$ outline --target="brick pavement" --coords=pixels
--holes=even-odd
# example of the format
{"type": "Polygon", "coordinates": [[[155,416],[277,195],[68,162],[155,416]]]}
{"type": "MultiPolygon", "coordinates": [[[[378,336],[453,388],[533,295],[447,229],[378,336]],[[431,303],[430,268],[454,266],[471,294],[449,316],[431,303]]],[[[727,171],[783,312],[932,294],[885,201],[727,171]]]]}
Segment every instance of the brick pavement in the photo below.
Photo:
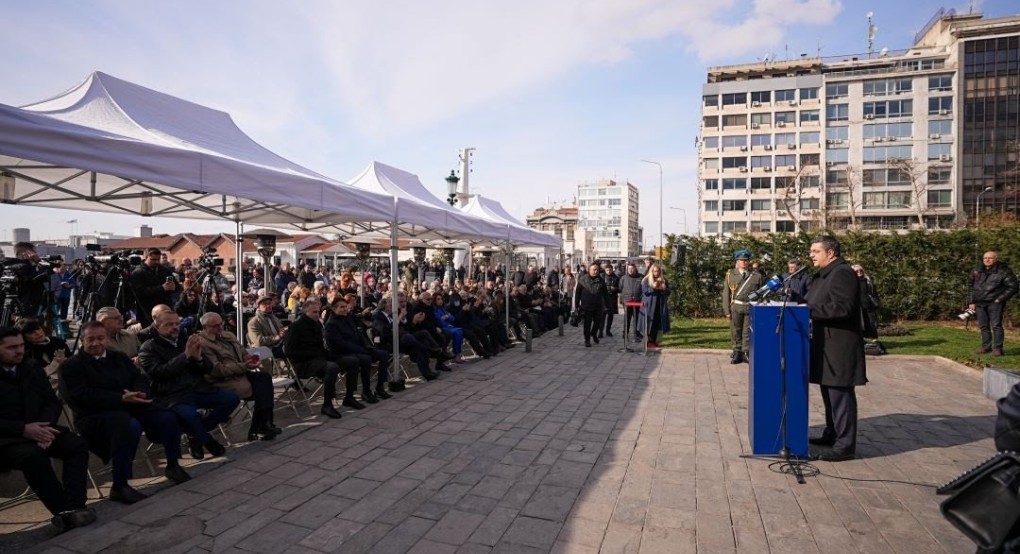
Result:
{"type": "MultiPolygon", "coordinates": [[[[933,490],[909,485],[843,480],[821,475],[800,486],[791,477],[771,472],[767,462],[739,458],[749,448],[746,437],[746,365],[729,366],[726,352],[673,350],[658,357],[616,353],[619,338],[586,350],[572,328],[565,337],[543,336],[529,355],[519,347],[492,360],[476,362],[338,421],[311,419],[291,425],[286,440],[231,449],[228,462],[196,470],[193,482],[163,490],[135,507],[100,502],[100,523],[38,543],[34,550],[47,553],[144,552],[402,553],[567,552],[812,552],[839,549],[856,552],[972,552],[971,544],[940,517],[933,490]]],[[[991,454],[994,404],[981,395],[980,374],[932,357],[887,357],[869,360],[870,385],[860,390],[860,460],[818,466],[825,474],[860,479],[883,478],[941,483],[991,454]]],[[[817,390],[812,391],[812,422],[815,433],[822,418],[817,390]]],[[[29,531],[0,536],[0,548],[11,544],[29,531]]]]}

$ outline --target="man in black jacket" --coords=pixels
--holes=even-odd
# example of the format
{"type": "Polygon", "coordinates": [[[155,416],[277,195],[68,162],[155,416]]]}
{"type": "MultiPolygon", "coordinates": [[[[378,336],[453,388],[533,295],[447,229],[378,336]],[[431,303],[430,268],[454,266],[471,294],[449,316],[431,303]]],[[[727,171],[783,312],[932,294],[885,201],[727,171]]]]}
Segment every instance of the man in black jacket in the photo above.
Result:
{"type": "Polygon", "coordinates": [[[578,277],[574,296],[575,310],[580,312],[583,317],[583,331],[586,347],[590,347],[592,339],[597,345],[599,341],[597,334],[598,328],[602,323],[607,291],[605,282],[600,275],[600,265],[594,262],[589,265],[587,274],[578,277]]]}
{"type": "Polygon", "coordinates": [[[867,384],[864,343],[858,279],[848,263],[842,258],[839,242],[829,236],[821,236],[813,241],[810,247],[810,257],[815,267],[819,269],[807,293],[806,302],[810,309],[812,328],[810,350],[810,382],[819,384],[825,410],[826,426],[821,437],[809,439],[810,444],[831,446],[832,450],[816,457],[821,460],[834,462],[853,459],[855,455],[858,411],[855,387],[867,384]]]}
{"type": "Polygon", "coordinates": [[[172,311],[160,314],[154,323],[157,336],[144,343],[139,352],[140,365],[149,377],[153,403],[157,406],[175,412],[189,438],[189,450],[194,459],[203,459],[205,450],[216,456],[225,454],[225,448],[208,433],[219,424],[227,421],[240,402],[238,395],[232,392],[218,389],[204,379],[214,370],[212,364],[202,358],[202,339],[196,334],[182,342],[180,334],[180,317],[172,311]],[[198,409],[207,409],[210,413],[203,419],[199,414],[198,409]]]}
{"type": "Polygon", "coordinates": [[[990,353],[995,356],[1003,356],[1004,333],[1002,323],[1006,301],[1017,294],[1019,288],[1016,276],[1009,266],[997,260],[997,252],[990,251],[983,254],[983,264],[970,273],[968,301],[969,309],[976,312],[983,342],[977,353],[982,354],[990,353]]]}
{"type": "Polygon", "coordinates": [[[61,411],[61,404],[41,368],[25,360],[24,340],[17,328],[0,328],[0,471],[21,470],[29,486],[53,515],[52,524],[65,529],[89,525],[96,520],[95,512],[86,508],[86,480],[88,465],[88,445],[80,436],[57,424],[61,411]],[[61,459],[63,463],[63,478],[58,481],[49,458],[61,459]]]}
{"type": "Polygon", "coordinates": [[[163,444],[167,459],[166,476],[179,484],[191,478],[179,465],[181,432],[177,417],[172,411],[156,407],[148,397],[150,381],[125,354],[107,349],[108,336],[102,323],[90,322],[83,325],[80,333],[81,347],[77,354],[65,361],[59,368],[63,396],[72,408],[77,429],[87,438],[90,450],[104,461],[111,463],[112,483],[110,500],[127,504],[132,504],[147,497],[129,485],[133,464],[142,432],[145,431],[163,444]]]}
{"type": "Polygon", "coordinates": [[[365,335],[350,313],[357,308],[355,297],[334,300],[336,311],[334,316],[326,323],[327,349],[336,356],[353,356],[358,359],[362,375],[363,398],[366,402],[373,403],[377,402],[378,398],[387,399],[392,397],[385,391],[385,384],[388,380],[388,370],[391,363],[392,355],[389,351],[374,347],[365,335]],[[378,372],[377,383],[373,394],[370,381],[371,365],[373,361],[377,363],[378,372]]]}
{"type": "MultiPolygon", "coordinates": [[[[430,352],[436,349],[435,345],[424,341],[428,337],[427,333],[422,337],[417,333],[411,332],[408,325],[408,317],[406,307],[406,294],[398,291],[398,339],[399,351],[407,354],[417,366],[422,377],[429,381],[438,378],[439,365],[443,360],[437,360],[437,371],[430,370],[428,363],[430,352]]],[[[379,347],[388,351],[392,351],[393,339],[392,325],[394,317],[391,312],[392,303],[391,299],[392,291],[386,293],[380,301],[379,308],[373,315],[372,328],[379,347]]],[[[400,391],[405,389],[401,381],[390,385],[390,391],[400,391]]],[[[423,320],[425,315],[420,313],[409,317],[423,320]]]]}
{"type": "Polygon", "coordinates": [[[130,282],[138,299],[137,316],[143,327],[151,323],[150,312],[157,305],[164,304],[168,306],[173,305],[173,294],[181,291],[181,286],[176,280],[171,270],[161,263],[161,251],[156,248],[152,248],[147,251],[145,261],[131,273],[130,282]]]}
{"type": "Polygon", "coordinates": [[[625,307],[625,332],[633,333],[633,336],[638,339],[642,338],[641,334],[637,329],[638,321],[640,310],[640,306],[632,307],[626,306],[626,302],[641,302],[643,297],[641,285],[642,277],[638,272],[635,263],[628,263],[626,267],[626,274],[620,278],[619,282],[620,294],[625,307]]]}
{"type": "Polygon", "coordinates": [[[319,377],[323,382],[323,405],[319,413],[338,420],[343,415],[333,406],[333,401],[336,397],[336,382],[340,372],[339,364],[330,360],[324,342],[324,329],[318,318],[322,305],[318,297],[310,296],[303,305],[301,315],[288,329],[284,337],[284,351],[300,378],[319,377]]]}

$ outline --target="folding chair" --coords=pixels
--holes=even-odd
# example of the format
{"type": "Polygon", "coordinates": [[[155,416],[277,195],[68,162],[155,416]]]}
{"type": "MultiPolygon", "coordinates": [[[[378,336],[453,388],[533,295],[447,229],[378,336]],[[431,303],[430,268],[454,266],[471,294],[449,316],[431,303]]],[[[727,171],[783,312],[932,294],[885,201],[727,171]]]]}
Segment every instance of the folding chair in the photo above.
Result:
{"type": "MultiPolygon", "coordinates": [[[[62,404],[62,414],[66,422],[69,429],[73,432],[77,433],[74,423],[72,413],[66,404],[62,404]]],[[[90,469],[87,469],[87,475],[89,480],[100,499],[104,498],[104,497],[90,469]]]]}
{"type": "MultiPolygon", "coordinates": [[[[295,390],[290,392],[291,398],[287,403],[294,412],[296,417],[300,418],[300,415],[296,407],[293,398],[293,394],[298,391],[296,381],[290,375],[289,363],[285,360],[276,360],[271,349],[267,347],[249,347],[246,353],[258,355],[261,359],[270,361],[270,366],[275,370],[280,362],[286,369],[287,376],[277,376],[274,370],[273,374],[273,389],[281,391],[281,397],[293,388],[295,390]]],[[[247,408],[247,401],[243,404],[247,408]]],[[[305,397],[306,403],[309,399],[305,397]]]]}

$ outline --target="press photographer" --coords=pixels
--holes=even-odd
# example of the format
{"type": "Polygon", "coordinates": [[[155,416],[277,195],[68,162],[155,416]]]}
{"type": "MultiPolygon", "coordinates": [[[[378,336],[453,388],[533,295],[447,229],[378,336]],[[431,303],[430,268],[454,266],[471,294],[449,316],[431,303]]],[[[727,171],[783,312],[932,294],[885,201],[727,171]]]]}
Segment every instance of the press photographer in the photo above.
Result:
{"type": "Polygon", "coordinates": [[[44,261],[39,257],[33,244],[26,242],[20,242],[15,245],[16,258],[3,260],[0,284],[4,297],[4,303],[1,326],[11,325],[17,317],[38,317],[46,313],[49,302],[47,291],[53,263],[60,263],[60,256],[51,256],[44,261]]]}
{"type": "Polygon", "coordinates": [[[142,264],[133,270],[130,276],[130,281],[138,300],[138,305],[137,317],[144,327],[152,323],[150,314],[153,307],[160,304],[173,305],[172,295],[183,290],[171,271],[161,263],[161,251],[156,248],[151,248],[146,251],[146,256],[142,264]]]}
{"type": "Polygon", "coordinates": [[[968,312],[976,312],[981,335],[982,344],[978,351],[979,355],[990,353],[994,356],[1003,356],[1004,331],[1002,324],[1006,302],[1018,293],[1018,284],[1016,276],[1009,266],[997,260],[997,251],[984,252],[981,265],[970,272],[969,279],[968,312]]]}

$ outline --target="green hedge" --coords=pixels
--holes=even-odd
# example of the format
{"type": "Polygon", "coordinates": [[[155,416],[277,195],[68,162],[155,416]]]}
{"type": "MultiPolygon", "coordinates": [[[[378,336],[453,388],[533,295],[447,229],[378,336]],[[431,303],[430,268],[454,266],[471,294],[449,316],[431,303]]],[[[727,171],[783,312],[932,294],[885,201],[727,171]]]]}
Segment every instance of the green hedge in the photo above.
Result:
{"type": "MultiPolygon", "coordinates": [[[[885,322],[907,320],[944,320],[955,316],[964,308],[968,272],[981,262],[982,253],[989,250],[998,250],[1000,260],[1009,264],[1016,271],[1020,270],[1020,226],[1012,225],[1003,227],[946,231],[914,231],[904,234],[886,234],[855,232],[835,235],[843,247],[843,255],[849,262],[861,264],[876,283],[881,302],[880,319],[885,322]]],[[[812,236],[803,232],[799,235],[773,234],[757,237],[746,235],[724,238],[669,235],[668,247],[681,246],[686,250],[681,263],[665,263],[665,268],[672,290],[670,305],[674,314],[687,317],[718,317],[722,315],[721,294],[726,269],[733,267],[733,251],[748,248],[759,262],[768,253],[772,262],[761,262],[768,275],[785,271],[788,258],[797,257],[810,265],[807,255],[812,236]]],[[[1008,303],[1011,313],[1019,313],[1020,299],[1020,294],[1008,303]]]]}

